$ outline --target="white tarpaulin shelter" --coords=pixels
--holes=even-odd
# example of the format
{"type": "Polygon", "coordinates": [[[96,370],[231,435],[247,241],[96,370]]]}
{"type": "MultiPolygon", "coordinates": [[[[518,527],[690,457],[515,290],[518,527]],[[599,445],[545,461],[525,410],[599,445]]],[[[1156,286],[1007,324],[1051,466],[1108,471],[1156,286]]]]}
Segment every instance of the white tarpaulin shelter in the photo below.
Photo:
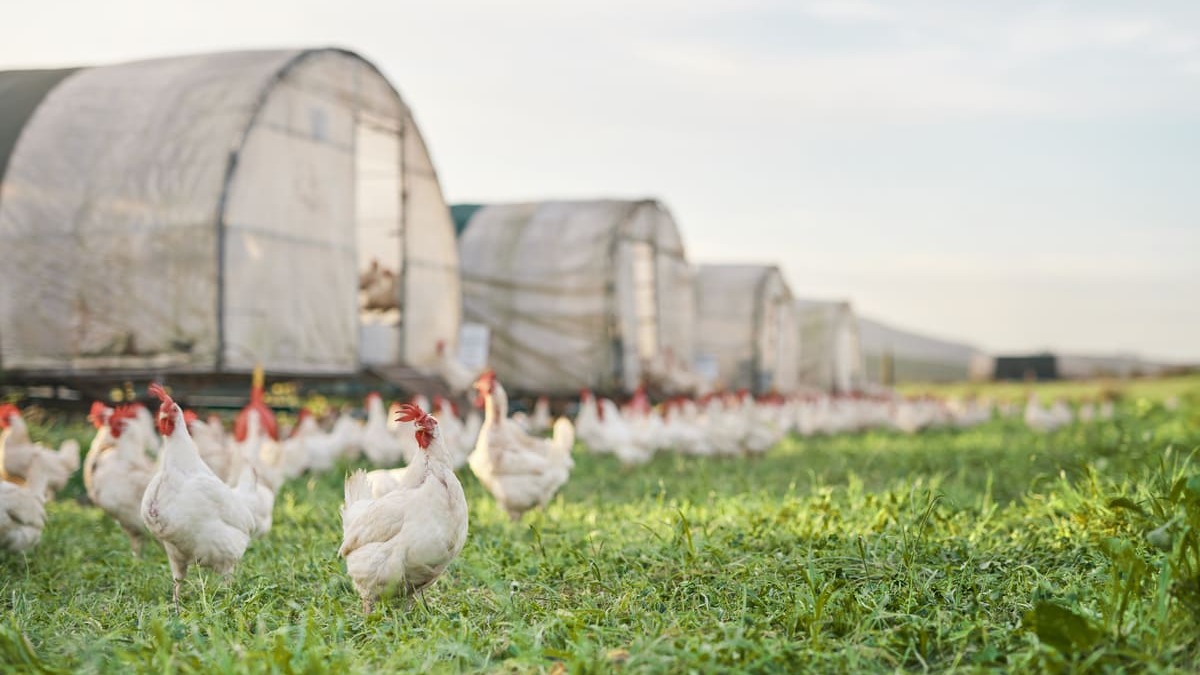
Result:
{"type": "Polygon", "coordinates": [[[950,382],[967,380],[982,357],[981,351],[970,345],[941,339],[897,328],[859,316],[860,338],[868,375],[872,382],[891,384],[906,382],[950,382]]]}
{"type": "Polygon", "coordinates": [[[696,344],[696,359],[716,362],[717,379],[710,384],[718,388],[735,389],[745,388],[759,394],[773,390],[786,394],[796,389],[798,332],[792,294],[779,269],[775,266],[757,265],[710,265],[699,265],[696,272],[697,305],[696,344]]]}
{"type": "Polygon", "coordinates": [[[490,364],[507,387],[528,393],[573,394],[584,386],[605,391],[631,391],[642,381],[666,373],[673,362],[679,371],[692,361],[693,296],[692,276],[678,228],[668,210],[657,201],[594,200],[488,205],[468,210],[459,241],[466,320],[486,325],[491,331],[490,364]]]}
{"type": "Polygon", "coordinates": [[[865,366],[860,344],[858,322],[849,302],[799,299],[795,302],[799,329],[799,380],[800,384],[838,393],[860,391],[866,383],[865,366]]]}
{"type": "Polygon", "coordinates": [[[429,156],[411,113],[387,79],[367,61],[345,50],[318,49],[204,54],[71,70],[0,72],[0,367],[7,371],[70,374],[145,371],[213,373],[249,371],[258,362],[271,372],[301,374],[352,373],[365,364],[432,364],[438,340],[455,341],[461,317],[454,230],[429,156]]]}

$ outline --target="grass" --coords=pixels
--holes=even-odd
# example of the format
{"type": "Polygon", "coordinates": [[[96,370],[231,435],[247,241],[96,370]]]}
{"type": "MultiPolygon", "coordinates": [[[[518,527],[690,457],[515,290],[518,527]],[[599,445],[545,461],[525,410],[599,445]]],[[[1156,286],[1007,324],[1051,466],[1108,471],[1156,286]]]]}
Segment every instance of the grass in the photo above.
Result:
{"type": "MultiPolygon", "coordinates": [[[[365,617],[338,557],[341,473],[291,481],[279,496],[271,535],[252,545],[231,585],[205,572],[188,576],[182,613],[175,615],[165,555],[153,546],[137,561],[114,522],[72,498],[82,490],[75,483],[52,506],[42,544],[28,556],[0,556],[0,664],[19,672],[391,672],[670,672],[1091,671],[1136,670],[1195,672],[1200,666],[1200,480],[1192,453],[1200,446],[1200,386],[1192,387],[1174,412],[1152,400],[1125,396],[1113,421],[1039,436],[1008,419],[965,432],[937,431],[914,437],[885,433],[789,440],[759,460],[700,460],[664,455],[632,473],[622,473],[612,458],[581,455],[570,483],[548,509],[512,525],[468,473],[463,478],[471,509],[471,534],[462,556],[411,612],[394,605],[365,617]]],[[[82,426],[46,422],[46,437],[87,436],[82,426]]]]}
{"type": "Polygon", "coordinates": [[[1082,381],[1072,381],[1068,380],[1033,384],[1022,382],[961,382],[941,384],[911,383],[900,386],[900,392],[907,394],[931,394],[942,396],[986,395],[996,400],[1019,401],[1023,403],[1031,391],[1037,391],[1045,404],[1058,397],[1074,401],[1097,400],[1103,397],[1113,397],[1146,398],[1160,401],[1173,397],[1179,397],[1200,388],[1200,373],[1170,377],[1126,379],[1101,379],[1082,381]]]}

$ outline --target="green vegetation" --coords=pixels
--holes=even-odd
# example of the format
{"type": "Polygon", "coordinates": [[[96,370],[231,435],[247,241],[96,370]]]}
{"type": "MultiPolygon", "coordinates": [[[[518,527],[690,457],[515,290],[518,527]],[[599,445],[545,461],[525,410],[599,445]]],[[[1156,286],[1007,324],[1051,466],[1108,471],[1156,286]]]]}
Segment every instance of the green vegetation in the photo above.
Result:
{"type": "Polygon", "coordinates": [[[1106,379],[1079,381],[1069,380],[1034,384],[1019,382],[965,382],[945,384],[912,383],[902,385],[897,389],[906,394],[929,394],[948,397],[958,397],[971,395],[992,397],[997,400],[1024,401],[1032,391],[1037,391],[1045,404],[1058,397],[1074,401],[1093,400],[1104,398],[1144,398],[1161,401],[1174,397],[1181,397],[1200,388],[1200,374],[1165,378],[1121,379],[1106,379]]]}
{"type": "MultiPolygon", "coordinates": [[[[1200,471],[1193,454],[1200,445],[1200,381],[1191,379],[1176,411],[1126,392],[1114,420],[1039,436],[1015,420],[996,420],[972,431],[936,431],[912,437],[889,433],[791,440],[759,460],[702,460],[664,455],[642,469],[623,474],[612,458],[581,455],[572,480],[547,510],[512,525],[468,473],[463,477],[471,507],[471,534],[462,557],[410,612],[395,604],[365,618],[336,552],[340,539],[341,472],[293,481],[280,493],[271,535],[253,544],[231,585],[201,571],[188,577],[181,615],[174,614],[167,560],[158,546],[135,560],[115,523],[77,500],[77,483],[53,504],[42,544],[26,558],[0,554],[0,662],[17,671],[349,672],[424,671],[666,672],[1064,671],[1142,670],[1196,672],[1200,667],[1200,471]]],[[[49,437],[90,437],[83,425],[45,425],[49,437]]]]}

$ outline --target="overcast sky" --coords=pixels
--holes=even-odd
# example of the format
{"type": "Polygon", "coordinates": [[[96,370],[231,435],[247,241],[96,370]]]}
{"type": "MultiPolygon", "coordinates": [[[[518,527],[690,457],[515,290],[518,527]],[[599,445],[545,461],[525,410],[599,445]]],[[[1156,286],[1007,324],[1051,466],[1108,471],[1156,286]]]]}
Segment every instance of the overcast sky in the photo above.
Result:
{"type": "Polygon", "coordinates": [[[681,223],[692,260],[778,261],[798,296],[851,298],[862,314],[993,350],[1133,351],[1162,358],[1200,359],[1200,2],[871,0],[510,0],[506,2],[315,2],[284,0],[178,2],[37,0],[8,7],[0,47],[0,67],[81,64],[233,48],[326,45],[349,47],[380,65],[416,112],[450,201],[657,195],[681,223]]]}

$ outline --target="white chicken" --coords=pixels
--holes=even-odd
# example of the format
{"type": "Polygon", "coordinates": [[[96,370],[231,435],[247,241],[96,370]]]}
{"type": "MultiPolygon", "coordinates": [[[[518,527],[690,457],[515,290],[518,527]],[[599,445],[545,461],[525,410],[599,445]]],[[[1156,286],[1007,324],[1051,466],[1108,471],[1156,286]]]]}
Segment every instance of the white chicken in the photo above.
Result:
{"type": "Polygon", "coordinates": [[[190,433],[202,459],[222,481],[229,482],[233,477],[232,473],[234,461],[231,439],[227,438],[222,422],[218,416],[211,415],[204,422],[191,410],[185,412],[185,419],[190,433]]]}
{"type": "Polygon", "coordinates": [[[1052,432],[1071,423],[1073,415],[1064,402],[1057,402],[1049,409],[1042,408],[1038,395],[1035,393],[1030,395],[1025,408],[1024,419],[1026,425],[1035,431],[1043,433],[1052,432]]]}
{"type": "Polygon", "coordinates": [[[160,445],[160,439],[156,431],[154,416],[145,405],[140,402],[133,402],[131,405],[135,414],[133,419],[125,422],[125,433],[134,435],[141,444],[145,453],[152,458],[157,458],[160,445]]]}
{"type": "MultiPolygon", "coordinates": [[[[238,456],[251,462],[259,481],[269,486],[272,492],[278,491],[285,478],[283,468],[283,450],[280,444],[278,421],[274,412],[266,403],[264,370],[261,366],[256,366],[253,372],[249,403],[239,411],[234,421],[233,444],[236,450],[234,462],[238,456]]],[[[227,479],[241,475],[241,466],[231,467],[227,479]]]]}
{"type": "Polygon", "coordinates": [[[647,451],[651,456],[657,451],[671,448],[671,441],[668,437],[665,423],[660,412],[651,405],[644,386],[638,386],[627,406],[621,410],[621,414],[629,425],[635,444],[647,451]]]}
{"type": "MultiPolygon", "coordinates": [[[[387,417],[387,427],[400,445],[400,451],[403,463],[408,464],[416,455],[420,449],[415,440],[415,435],[416,428],[412,423],[399,421],[401,404],[394,401],[388,408],[387,417]]],[[[409,403],[416,406],[426,413],[432,412],[429,399],[420,393],[410,399],[409,403]]]]}
{"type": "Polygon", "coordinates": [[[361,453],[361,441],[363,433],[363,424],[348,413],[341,413],[329,433],[322,432],[314,417],[304,415],[298,423],[297,436],[303,439],[303,443],[308,455],[306,462],[309,472],[323,472],[332,469],[336,461],[341,458],[356,459],[361,453]]]}
{"type": "Polygon", "coordinates": [[[402,482],[408,467],[401,467],[393,469],[379,469],[370,471],[365,474],[365,479],[370,488],[370,493],[373,498],[378,498],[400,486],[402,482]]]}
{"type": "Polygon", "coordinates": [[[142,498],[155,470],[155,461],[146,455],[144,441],[137,433],[127,433],[137,425],[135,410],[130,406],[121,406],[116,409],[105,408],[99,411],[93,406],[94,423],[99,421],[100,427],[85,459],[83,479],[87,494],[92,503],[114,519],[129,538],[134,556],[140,556],[145,529],[141,513],[142,498]]]}
{"type": "Polygon", "coordinates": [[[580,392],[580,400],[574,424],[577,436],[592,452],[602,452],[606,451],[602,427],[596,400],[590,390],[585,389],[580,392]]]}
{"type": "Polygon", "coordinates": [[[447,349],[447,343],[443,340],[439,340],[436,346],[438,358],[437,373],[446,384],[451,393],[457,395],[466,392],[470,389],[478,374],[478,370],[473,370],[462,363],[447,349]]]}
{"type": "Polygon", "coordinates": [[[707,423],[706,429],[708,438],[716,455],[730,457],[740,456],[743,451],[743,443],[749,422],[741,412],[739,396],[733,394],[710,397],[704,413],[707,423]]]}
{"type": "MultiPolygon", "coordinates": [[[[452,403],[442,396],[435,396],[433,413],[439,421],[439,425],[446,446],[451,455],[453,468],[457,470],[465,464],[475,440],[474,436],[467,438],[470,431],[459,418],[452,403]]],[[[477,425],[474,432],[478,433],[477,425]]]]}
{"type": "Polygon", "coordinates": [[[141,507],[142,518],[151,534],[163,544],[168,556],[174,584],[173,597],[178,610],[180,585],[192,563],[207,567],[228,578],[242,557],[256,528],[254,505],[246,495],[235,491],[217,477],[202,459],[188,431],[181,409],[160,385],[152,384],[149,391],[161,401],[157,423],[158,430],[164,439],[157,468],[145,492],[141,507]]]}
{"type": "Polygon", "coordinates": [[[468,413],[465,421],[462,435],[460,437],[460,445],[457,451],[459,460],[456,465],[456,469],[462,468],[467,462],[470,455],[474,450],[483,422],[483,415],[479,410],[472,408],[468,413]]]}
{"type": "Polygon", "coordinates": [[[451,466],[451,456],[445,445],[436,419],[411,404],[401,408],[401,420],[415,424],[414,436],[421,450],[393,489],[378,497],[374,496],[366,472],[359,470],[347,477],[344,488],[345,500],[342,510],[344,537],[338,554],[346,559],[347,571],[360,595],[365,613],[371,612],[374,602],[387,593],[400,593],[411,603],[413,597],[432,584],[461,552],[468,534],[468,511],[464,492],[451,466]]]}
{"type": "Polygon", "coordinates": [[[297,478],[309,468],[310,454],[306,439],[306,434],[321,433],[310,411],[303,408],[298,413],[297,422],[286,439],[281,440],[279,444],[280,456],[279,460],[281,473],[286,480],[297,478]]]}
{"type": "Polygon", "coordinates": [[[761,456],[783,440],[784,432],[781,410],[783,403],[782,399],[774,395],[757,402],[753,397],[747,396],[743,398],[741,411],[743,416],[748,420],[747,431],[743,439],[743,448],[749,456],[761,456]]]}
{"type": "Polygon", "coordinates": [[[616,455],[623,467],[631,467],[648,462],[653,454],[652,450],[648,451],[636,443],[630,426],[622,417],[619,409],[613,400],[605,398],[599,401],[598,408],[599,426],[588,447],[598,453],[616,455]]]}
{"type": "Polygon", "coordinates": [[[237,465],[238,481],[233,485],[235,492],[242,503],[249,505],[254,518],[255,526],[251,534],[256,539],[264,537],[269,533],[273,523],[273,510],[276,492],[270,485],[259,476],[258,472],[250,462],[244,460],[237,465]]]}
{"type": "Polygon", "coordinates": [[[484,398],[485,415],[475,447],[469,459],[470,468],[514,522],[527,511],[537,506],[545,506],[567,480],[574,463],[570,453],[574,442],[574,431],[568,419],[556,424],[554,436],[550,439],[530,437],[510,422],[506,424],[507,408],[507,394],[492,372],[488,370],[475,385],[484,398]]]}
{"type": "Polygon", "coordinates": [[[377,392],[370,392],[366,398],[367,418],[362,437],[362,449],[367,458],[373,465],[381,467],[391,467],[401,463],[405,457],[405,442],[389,428],[388,421],[382,398],[377,392]]]}
{"type": "Polygon", "coordinates": [[[283,455],[281,444],[267,433],[262,426],[262,418],[258,415],[249,415],[244,426],[235,435],[233,442],[229,446],[230,462],[228,475],[224,479],[228,483],[236,477],[239,481],[242,473],[243,463],[249,463],[257,477],[257,481],[266,484],[273,493],[278,491],[285,479],[282,467],[283,455]]]}
{"type": "Polygon", "coordinates": [[[713,454],[713,449],[706,436],[698,408],[693,401],[686,399],[675,399],[667,402],[664,415],[665,430],[668,446],[683,454],[695,456],[708,456],[713,454]]]}
{"type": "Polygon", "coordinates": [[[27,480],[23,486],[0,480],[0,548],[15,553],[23,553],[33,548],[39,542],[46,520],[45,507],[48,477],[47,466],[54,460],[44,455],[36,455],[31,458],[26,475],[27,480]]]}
{"type": "Polygon", "coordinates": [[[529,429],[531,433],[538,434],[542,434],[550,430],[553,422],[549,401],[546,396],[541,396],[536,399],[532,414],[529,419],[529,429]]]}
{"type": "Polygon", "coordinates": [[[55,451],[31,440],[26,423],[19,409],[14,404],[1,404],[0,409],[0,478],[14,482],[26,482],[31,469],[34,457],[41,456],[45,458],[42,468],[46,482],[47,497],[51,497],[64,487],[69,478],[80,466],[80,445],[75,439],[68,439],[61,444],[59,450],[55,451]]]}

